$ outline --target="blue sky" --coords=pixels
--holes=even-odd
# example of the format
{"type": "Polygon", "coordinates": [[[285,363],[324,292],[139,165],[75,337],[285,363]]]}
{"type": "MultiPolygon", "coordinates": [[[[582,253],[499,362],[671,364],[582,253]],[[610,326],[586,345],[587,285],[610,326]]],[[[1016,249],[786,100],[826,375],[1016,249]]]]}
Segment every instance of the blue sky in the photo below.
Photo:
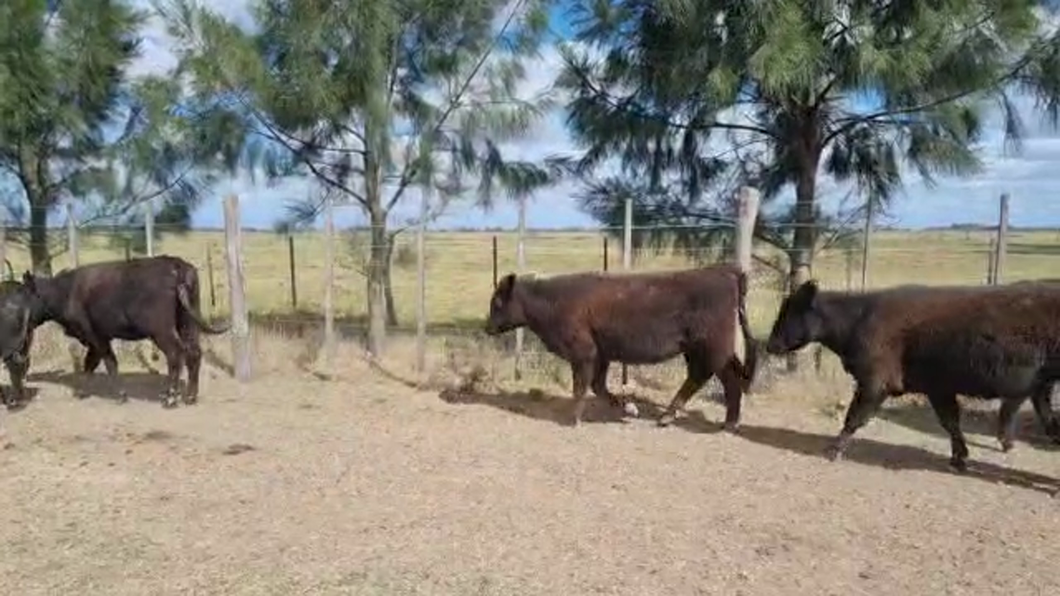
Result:
{"type": "MultiPolygon", "coordinates": [[[[1054,171],[1060,162],[1060,134],[1042,123],[1031,109],[1031,100],[1023,97],[1024,113],[1028,133],[1020,155],[1005,155],[996,113],[981,150],[987,168],[978,176],[963,179],[941,178],[933,190],[914,177],[908,180],[904,193],[893,205],[891,223],[907,227],[946,225],[957,222],[989,223],[996,221],[998,197],[1003,191],[1011,194],[1011,221],[1013,225],[1060,225],[1060,180],[1054,171]]],[[[285,199],[305,196],[309,189],[305,182],[293,180],[271,187],[240,178],[219,184],[215,191],[218,197],[234,191],[242,197],[244,226],[269,227],[282,214],[285,199]]],[[[573,196],[578,187],[566,184],[539,192],[528,214],[530,226],[541,228],[596,225],[593,220],[579,211],[573,196]]],[[[550,114],[526,139],[508,145],[517,158],[532,159],[575,150],[564,128],[562,113],[550,114]]],[[[466,205],[455,205],[432,227],[514,227],[517,215],[511,207],[502,204],[488,215],[466,205]]],[[[168,40],[159,27],[147,33],[144,58],[137,68],[145,72],[164,70],[173,63],[168,40]]],[[[541,59],[528,65],[528,77],[536,88],[547,85],[558,71],[558,59],[554,47],[543,50],[541,59]]],[[[221,207],[219,199],[211,199],[194,214],[195,226],[220,226],[221,207]]],[[[246,0],[218,0],[210,5],[230,18],[247,23],[246,0]]],[[[552,16],[552,28],[561,37],[569,37],[572,28],[558,8],[552,16]]],[[[337,212],[338,225],[349,225],[363,221],[355,207],[344,207],[337,212]]],[[[395,221],[412,215],[416,202],[413,197],[395,213],[395,221]]],[[[828,202],[843,193],[825,183],[821,199],[828,202]]]]}

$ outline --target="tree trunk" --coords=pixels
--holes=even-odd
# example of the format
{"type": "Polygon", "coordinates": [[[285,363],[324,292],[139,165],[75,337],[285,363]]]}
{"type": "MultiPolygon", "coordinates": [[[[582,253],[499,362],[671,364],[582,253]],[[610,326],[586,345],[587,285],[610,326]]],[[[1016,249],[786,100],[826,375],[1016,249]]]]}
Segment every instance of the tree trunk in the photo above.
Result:
{"type": "Polygon", "coordinates": [[[384,347],[386,335],[386,292],[385,288],[387,272],[387,241],[386,218],[380,207],[369,212],[371,241],[367,277],[368,352],[375,358],[381,357],[384,347]]]}
{"type": "MultiPolygon", "coordinates": [[[[816,242],[817,233],[815,211],[815,197],[817,170],[821,153],[817,145],[816,128],[808,122],[797,150],[800,168],[796,185],[795,227],[792,248],[789,255],[789,293],[793,292],[802,284],[810,279],[813,254],[816,242]]],[[[790,353],[786,359],[788,373],[799,369],[799,353],[790,353]]]]}
{"type": "Polygon", "coordinates": [[[396,244],[396,237],[392,234],[387,234],[388,238],[386,248],[387,252],[386,257],[386,268],[384,274],[384,287],[386,306],[386,315],[387,325],[392,328],[398,326],[398,320],[396,312],[396,306],[393,293],[392,274],[394,249],[396,244]]]}
{"type": "Polygon", "coordinates": [[[33,273],[39,275],[51,276],[52,272],[51,256],[48,241],[48,210],[44,204],[44,198],[34,191],[26,189],[30,204],[30,215],[29,248],[33,273]]]}

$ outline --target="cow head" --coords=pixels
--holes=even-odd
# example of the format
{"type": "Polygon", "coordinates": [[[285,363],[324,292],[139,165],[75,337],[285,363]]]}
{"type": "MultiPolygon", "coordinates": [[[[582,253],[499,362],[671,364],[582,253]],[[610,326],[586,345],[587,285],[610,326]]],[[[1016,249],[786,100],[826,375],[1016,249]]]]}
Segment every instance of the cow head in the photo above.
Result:
{"type": "Polygon", "coordinates": [[[55,318],[54,308],[52,304],[56,299],[54,290],[49,283],[50,279],[46,277],[40,277],[26,270],[22,277],[22,285],[33,298],[32,311],[31,316],[36,327],[44,322],[55,318]]]}
{"type": "Polygon", "coordinates": [[[818,286],[816,280],[809,280],[801,285],[791,294],[783,300],[766,345],[767,353],[775,355],[795,351],[819,339],[823,331],[824,322],[818,307],[818,286]]]}
{"type": "Polygon", "coordinates": [[[491,298],[489,315],[485,327],[485,332],[490,335],[498,335],[525,325],[526,321],[523,306],[517,295],[517,281],[515,273],[510,273],[500,280],[491,298]]]}

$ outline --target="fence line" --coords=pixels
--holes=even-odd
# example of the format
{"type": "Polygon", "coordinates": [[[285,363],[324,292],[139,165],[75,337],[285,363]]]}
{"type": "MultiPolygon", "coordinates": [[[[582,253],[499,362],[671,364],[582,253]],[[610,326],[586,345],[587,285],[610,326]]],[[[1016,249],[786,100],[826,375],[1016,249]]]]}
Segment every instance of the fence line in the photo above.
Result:
{"type": "MultiPolygon", "coordinates": [[[[232,316],[239,375],[250,378],[249,324],[304,325],[308,322],[322,322],[328,358],[334,345],[336,322],[342,329],[363,328],[366,298],[365,261],[371,250],[364,229],[335,233],[332,210],[326,209],[324,231],[277,233],[243,229],[238,223],[238,199],[225,200],[226,230],[180,232],[147,219],[142,229],[77,225],[70,212],[64,229],[48,229],[47,240],[54,255],[54,268],[155,253],[179,255],[198,266],[212,316],[232,316]],[[222,256],[227,275],[215,272],[216,256],[222,256]],[[134,240],[141,233],[147,236],[143,247],[134,240]]],[[[510,271],[535,271],[549,274],[590,270],[614,270],[618,257],[623,270],[673,269],[734,258],[746,241],[751,273],[751,318],[759,330],[768,324],[788,282],[785,251],[744,235],[726,243],[704,246],[679,238],[686,227],[634,227],[630,203],[621,230],[546,231],[526,229],[485,232],[423,232],[414,242],[410,235],[396,236],[388,282],[393,329],[403,330],[415,320],[420,351],[428,334],[447,329],[478,330],[488,311],[489,298],[500,276],[510,271]],[[650,238],[664,231],[675,232],[674,238],[650,238]]],[[[861,241],[836,245],[816,251],[811,274],[827,287],[853,290],[907,283],[991,283],[1049,276],[1060,262],[1060,230],[1012,230],[1008,224],[1008,195],[1001,196],[997,227],[913,232],[874,230],[869,221],[860,232],[861,241]]],[[[29,267],[26,229],[0,224],[0,257],[10,261],[12,273],[29,267]]]]}

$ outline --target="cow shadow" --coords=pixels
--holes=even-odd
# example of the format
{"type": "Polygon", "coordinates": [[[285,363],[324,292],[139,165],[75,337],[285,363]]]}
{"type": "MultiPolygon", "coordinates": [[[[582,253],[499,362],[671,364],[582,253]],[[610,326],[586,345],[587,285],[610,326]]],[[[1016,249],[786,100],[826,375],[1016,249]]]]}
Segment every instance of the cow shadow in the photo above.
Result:
{"type": "Polygon", "coordinates": [[[56,369],[48,371],[33,373],[27,376],[27,380],[46,382],[64,386],[85,398],[94,397],[123,402],[124,398],[153,402],[160,402],[167,383],[166,375],[148,372],[120,372],[113,378],[104,373],[96,373],[89,375],[56,369]]]}
{"type": "MultiPolygon", "coordinates": [[[[844,461],[849,461],[890,470],[918,470],[942,473],[971,478],[991,483],[1002,483],[1051,495],[1060,490],[1060,479],[1025,471],[1008,468],[988,462],[969,459],[967,472],[961,473],[955,472],[948,464],[948,457],[918,447],[880,442],[873,439],[854,437],[844,454],[843,459],[834,463],[841,466],[844,461]]],[[[737,435],[751,442],[807,456],[824,458],[824,452],[834,439],[832,435],[824,435],[791,429],[749,425],[741,425],[737,435]]]]}
{"type": "MultiPolygon", "coordinates": [[[[555,395],[536,390],[511,392],[490,392],[456,389],[447,389],[439,392],[439,399],[450,404],[468,404],[485,405],[532,419],[550,422],[562,426],[572,426],[574,399],[569,395],[555,395]]],[[[638,407],[638,417],[625,416],[622,409],[611,404],[609,400],[593,395],[587,396],[581,422],[589,424],[616,424],[629,423],[636,420],[646,420],[654,423],[665,410],[664,406],[639,396],[626,394],[622,398],[638,407]]],[[[682,414],[672,425],[692,432],[705,433],[717,432],[721,427],[721,422],[710,422],[699,410],[691,410],[682,414]]],[[[699,399],[718,400],[718,396],[708,395],[699,399]]]]}
{"type": "MultiPolygon", "coordinates": [[[[925,434],[944,438],[948,440],[949,436],[938,421],[937,417],[929,405],[908,404],[885,406],[878,411],[878,417],[896,425],[925,434]]],[[[995,410],[985,410],[962,408],[961,427],[965,434],[981,435],[990,439],[978,440],[970,437],[966,439],[969,445],[988,450],[1001,451],[1000,443],[995,439],[999,413],[995,410]]],[[[1036,449],[1050,451],[1060,451],[1060,445],[1055,444],[1042,430],[1033,411],[1022,409],[1016,414],[1016,449],[1023,443],[1036,449]]]]}

